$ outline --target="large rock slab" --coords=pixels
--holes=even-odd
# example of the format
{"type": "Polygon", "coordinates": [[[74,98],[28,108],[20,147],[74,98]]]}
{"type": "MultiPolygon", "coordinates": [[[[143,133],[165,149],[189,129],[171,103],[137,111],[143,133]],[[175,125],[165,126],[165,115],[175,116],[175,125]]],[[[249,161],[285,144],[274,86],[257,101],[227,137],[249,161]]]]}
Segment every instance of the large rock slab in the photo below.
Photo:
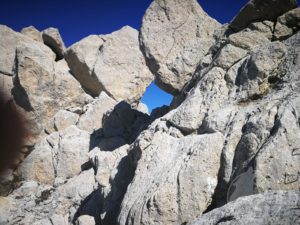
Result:
{"type": "Polygon", "coordinates": [[[37,42],[21,44],[17,49],[17,72],[14,77],[14,83],[13,94],[17,105],[24,109],[28,114],[32,113],[31,118],[34,124],[33,127],[36,127],[34,133],[40,132],[47,126],[48,120],[54,116],[60,109],[65,109],[69,107],[82,107],[90,101],[91,97],[86,94],[82,89],[80,85],[76,80],[69,72],[69,68],[64,60],[57,62],[54,61],[55,57],[54,53],[46,46],[37,42]]]}
{"type": "MultiPolygon", "coordinates": [[[[296,181],[300,163],[297,153],[299,144],[298,137],[300,130],[296,124],[298,119],[293,116],[292,109],[285,103],[276,102],[274,99],[272,104],[265,103],[265,106],[259,106],[261,112],[253,110],[243,128],[239,143],[237,144],[233,160],[233,166],[230,184],[227,195],[227,200],[231,201],[243,196],[263,192],[270,190],[297,190],[300,184],[296,181]]],[[[288,101],[295,105],[299,105],[299,97],[295,99],[291,98],[288,101]]]]}
{"type": "Polygon", "coordinates": [[[218,166],[220,158],[223,140],[222,135],[218,133],[206,135],[192,135],[187,137],[177,138],[171,136],[160,130],[153,134],[148,130],[140,136],[129,154],[132,164],[137,166],[134,179],[128,188],[123,200],[118,220],[119,224],[139,224],[143,223],[154,224],[182,224],[192,221],[197,214],[203,213],[211,202],[211,198],[217,183],[218,166]]]}
{"type": "Polygon", "coordinates": [[[287,224],[299,224],[300,222],[299,217],[300,195],[299,191],[275,191],[277,192],[272,192],[244,197],[237,200],[228,204],[221,208],[216,209],[200,217],[193,222],[188,224],[189,225],[223,224],[238,225],[249,224],[253,223],[259,225],[272,224],[276,225],[287,224]]]}
{"type": "Polygon", "coordinates": [[[53,154],[51,145],[48,143],[47,139],[43,139],[40,143],[36,144],[34,151],[25,159],[19,167],[17,172],[21,179],[30,181],[31,180],[37,181],[46,184],[52,185],[54,184],[55,176],[55,172],[53,154]]]}
{"type": "Polygon", "coordinates": [[[187,93],[184,101],[176,108],[162,118],[170,122],[169,126],[174,126],[186,135],[220,132],[226,136],[222,152],[218,184],[211,207],[219,206],[226,203],[226,198],[233,199],[237,197],[269,190],[294,190],[299,188],[299,183],[295,182],[299,168],[299,158],[291,155],[293,151],[298,152],[296,145],[299,143],[295,140],[299,131],[297,123],[298,88],[299,78],[297,74],[300,66],[296,63],[299,58],[299,32],[284,42],[271,42],[262,36],[254,41],[242,45],[242,39],[246,40],[247,30],[225,37],[224,44],[220,46],[208,68],[200,68],[189,89],[183,91],[187,93]],[[229,45],[244,49],[244,54],[226,57],[221,52],[229,45]],[[232,195],[231,190],[239,190],[232,195]],[[291,109],[288,104],[294,105],[291,109]]]}
{"type": "Polygon", "coordinates": [[[93,192],[96,186],[94,174],[94,171],[95,170],[91,169],[87,171],[84,171],[80,174],[77,176],[70,179],[69,179],[67,183],[59,187],[58,190],[64,197],[71,199],[75,202],[79,202],[93,192]]]}
{"type": "Polygon", "coordinates": [[[96,62],[100,46],[104,45],[103,44],[103,40],[99,36],[95,35],[91,35],[87,37],[74,44],[68,48],[65,54],[65,58],[73,74],[83,87],[90,93],[94,96],[98,96],[102,89],[100,84],[97,78],[93,72],[95,62],[96,62]]]}
{"type": "Polygon", "coordinates": [[[82,198],[90,195],[93,193],[95,186],[94,187],[95,182],[93,173],[93,169],[88,171],[85,171],[78,176],[70,179],[59,186],[50,186],[31,181],[25,182],[17,189],[13,192],[9,198],[0,198],[0,210],[1,214],[5,209],[5,213],[1,216],[1,224],[34,224],[38,225],[43,224],[49,224],[64,225],[73,224],[78,218],[76,210],[79,210],[82,198]]]}
{"type": "Polygon", "coordinates": [[[202,80],[198,82],[189,94],[185,101],[177,108],[166,115],[165,118],[174,126],[179,129],[184,133],[189,134],[197,130],[201,125],[206,115],[212,113],[217,110],[220,109],[221,105],[225,102],[228,97],[228,87],[224,78],[226,71],[219,67],[214,67],[205,74],[204,73],[202,80]],[[201,107],[198,106],[201,105],[201,107]]]}
{"type": "Polygon", "coordinates": [[[56,171],[57,177],[65,178],[69,178],[74,176],[80,173],[83,164],[88,161],[88,153],[90,149],[90,136],[88,132],[81,130],[74,126],[72,126],[62,131],[61,131],[59,140],[59,149],[56,150],[57,158],[57,169],[56,171]]]}
{"type": "Polygon", "coordinates": [[[297,7],[297,1],[295,0],[250,0],[241,10],[238,14],[232,21],[230,25],[231,28],[236,32],[237,32],[245,28],[252,22],[267,20],[276,21],[277,18],[286,12],[297,7]]]}
{"type": "Polygon", "coordinates": [[[138,101],[142,96],[146,88],[154,78],[146,65],[144,58],[139,48],[138,35],[138,31],[130,27],[127,26],[111,34],[98,36],[94,35],[90,36],[71,46],[67,51],[65,57],[69,65],[72,72],[86,90],[94,96],[98,96],[101,91],[105,91],[109,96],[118,101],[124,100],[131,103],[138,101]]]}
{"type": "Polygon", "coordinates": [[[14,73],[14,69],[16,52],[16,48],[19,43],[26,41],[26,39],[31,42],[31,39],[25,37],[25,36],[14,31],[8,27],[3,25],[0,25],[0,54],[0,73],[12,76],[14,73]]]}
{"type": "Polygon", "coordinates": [[[213,36],[214,30],[220,26],[219,23],[207,15],[195,0],[182,1],[178,0],[168,0],[166,1],[160,0],[158,1],[153,1],[143,17],[143,21],[140,38],[141,46],[147,61],[148,66],[156,77],[156,82],[160,88],[169,93],[176,95],[191,78],[200,61],[206,54],[214,42],[213,36]]]}
{"type": "Polygon", "coordinates": [[[17,171],[18,176],[23,180],[28,181],[33,180],[43,184],[54,185],[55,179],[58,178],[64,180],[71,178],[79,174],[82,168],[81,166],[88,161],[88,154],[90,147],[90,136],[88,132],[80,130],[75,126],[71,126],[61,131],[53,133],[45,137],[36,145],[34,149],[20,166],[17,171]]]}

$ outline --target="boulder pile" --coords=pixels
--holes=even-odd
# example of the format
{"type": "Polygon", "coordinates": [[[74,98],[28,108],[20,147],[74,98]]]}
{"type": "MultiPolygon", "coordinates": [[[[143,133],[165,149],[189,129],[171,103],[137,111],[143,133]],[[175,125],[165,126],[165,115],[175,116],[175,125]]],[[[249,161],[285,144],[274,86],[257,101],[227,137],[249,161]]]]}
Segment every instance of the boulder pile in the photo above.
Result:
{"type": "Polygon", "coordinates": [[[110,34],[89,36],[66,48],[56,27],[40,31],[31,26],[16,32],[4,25],[0,25],[0,69],[1,93],[6,93],[8,99],[25,118],[28,135],[17,159],[0,178],[0,224],[63,225],[73,224],[84,225],[152,225],[251,224],[300,224],[300,23],[300,10],[295,0],[250,0],[230,23],[222,25],[208,15],[195,0],[155,0],[146,11],[140,32],[128,26],[110,34]],[[171,105],[155,109],[150,115],[140,99],[153,79],[160,88],[174,96],[171,105]]]}

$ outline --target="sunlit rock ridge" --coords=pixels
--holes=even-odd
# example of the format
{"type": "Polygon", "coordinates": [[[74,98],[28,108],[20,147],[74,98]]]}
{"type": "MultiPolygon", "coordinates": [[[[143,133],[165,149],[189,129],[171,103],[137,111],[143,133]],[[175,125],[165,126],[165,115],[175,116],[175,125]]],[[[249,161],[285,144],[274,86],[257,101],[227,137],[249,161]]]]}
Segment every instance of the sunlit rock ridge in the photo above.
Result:
{"type": "Polygon", "coordinates": [[[24,146],[15,162],[1,175],[0,190],[0,225],[66,225],[70,224],[87,225],[158,225],[257,224],[300,224],[300,8],[295,0],[250,0],[229,24],[220,24],[208,15],[195,0],[154,0],[145,13],[140,31],[127,26],[110,34],[103,35],[97,34],[91,35],[66,48],[58,30],[52,27],[40,32],[31,26],[17,32],[4,25],[0,25],[0,71],[1,91],[24,117],[28,133],[24,146]],[[174,95],[171,105],[158,108],[149,114],[147,108],[140,100],[152,80],[164,91],[174,95]]]}

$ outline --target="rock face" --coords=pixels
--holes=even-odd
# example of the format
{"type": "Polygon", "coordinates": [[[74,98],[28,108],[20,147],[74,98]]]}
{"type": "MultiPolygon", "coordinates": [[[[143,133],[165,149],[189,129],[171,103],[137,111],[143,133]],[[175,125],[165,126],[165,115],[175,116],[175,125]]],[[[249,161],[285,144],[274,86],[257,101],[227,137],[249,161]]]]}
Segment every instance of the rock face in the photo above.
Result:
{"type": "Polygon", "coordinates": [[[145,223],[154,224],[162,224],[185,223],[193,219],[197,215],[205,210],[211,202],[211,198],[217,183],[217,178],[218,168],[213,165],[219,164],[223,141],[222,135],[218,134],[205,135],[176,138],[159,131],[153,134],[146,132],[139,137],[136,144],[132,150],[132,154],[141,159],[134,158],[131,163],[137,166],[134,179],[126,193],[121,208],[121,212],[118,219],[120,224],[141,224],[145,223]],[[147,203],[147,208],[142,207],[147,203]],[[145,175],[149,179],[144,179],[145,175]]]}
{"type": "Polygon", "coordinates": [[[149,67],[155,76],[156,84],[165,91],[174,95],[178,94],[183,87],[191,78],[200,61],[206,54],[214,42],[213,36],[214,30],[220,26],[218,22],[208,16],[198,4],[196,0],[189,0],[185,1],[175,0],[159,0],[153,2],[147,10],[144,16],[140,37],[141,47],[146,58],[149,67]]]}
{"type": "Polygon", "coordinates": [[[300,166],[300,43],[299,8],[295,8],[295,1],[251,1],[245,6],[231,24],[221,26],[207,15],[194,1],[158,1],[152,3],[144,16],[139,45],[137,30],[127,27],[108,35],[92,35],[71,46],[64,54],[65,58],[57,61],[57,55],[46,44],[34,40],[29,34],[34,28],[28,28],[28,35],[15,32],[4,26],[0,26],[0,81],[2,85],[1,93],[6,93],[8,101],[23,113],[32,133],[36,134],[35,138],[28,136],[16,161],[0,178],[0,225],[27,224],[54,224],[149,225],[252,224],[299,224],[300,188],[299,176],[300,166]],[[156,75],[156,80],[164,90],[176,95],[171,105],[157,108],[149,115],[145,106],[139,101],[146,87],[153,80],[148,68],[156,75]]]}
{"type": "Polygon", "coordinates": [[[56,114],[60,109],[64,109],[68,107],[82,107],[90,101],[91,97],[86,94],[81,88],[80,84],[76,80],[69,72],[66,62],[64,61],[54,62],[55,56],[50,49],[37,42],[30,44],[22,44],[17,47],[17,72],[14,76],[14,87],[12,91],[17,104],[27,112],[33,114],[33,134],[37,135],[46,127],[48,120],[56,114]]]}
{"type": "Polygon", "coordinates": [[[146,88],[151,82],[153,79],[151,74],[139,49],[138,38],[138,32],[132,28],[127,26],[122,28],[122,29],[111,34],[98,36],[94,35],[88,37],[75,44],[68,49],[65,56],[73,74],[80,82],[86,90],[94,96],[98,95],[104,90],[109,96],[118,101],[124,100],[130,103],[139,101],[146,88]]]}

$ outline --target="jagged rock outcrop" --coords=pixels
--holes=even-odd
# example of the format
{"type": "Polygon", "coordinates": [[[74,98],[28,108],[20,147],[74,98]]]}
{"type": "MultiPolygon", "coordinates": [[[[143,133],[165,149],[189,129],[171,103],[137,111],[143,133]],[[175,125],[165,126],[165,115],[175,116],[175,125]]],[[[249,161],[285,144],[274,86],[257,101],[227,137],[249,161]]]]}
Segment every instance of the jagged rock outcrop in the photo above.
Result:
{"type": "Polygon", "coordinates": [[[151,82],[153,80],[152,75],[147,67],[143,56],[139,49],[138,36],[138,31],[128,26],[125,26],[120,30],[107,35],[92,35],[82,40],[68,48],[65,57],[73,74],[80,82],[87,91],[94,96],[98,96],[103,90],[111,97],[117,101],[126,101],[130,103],[138,102],[142,96],[146,88],[151,82]]]}
{"type": "Polygon", "coordinates": [[[200,61],[206,54],[214,42],[213,34],[215,29],[219,27],[219,23],[207,15],[195,0],[180,1],[180,0],[158,0],[153,2],[147,10],[144,16],[140,36],[141,47],[146,58],[149,67],[155,76],[156,84],[165,91],[174,95],[178,93],[191,78],[200,61]]]}
{"type": "Polygon", "coordinates": [[[299,8],[295,8],[295,1],[286,0],[260,1],[251,0],[241,11],[231,24],[221,26],[205,14],[195,1],[157,1],[152,3],[146,13],[140,35],[140,50],[137,30],[127,27],[108,35],[92,35],[71,46],[65,53],[65,58],[55,62],[57,55],[42,42],[37,42],[4,26],[0,27],[0,48],[0,81],[5,87],[2,92],[13,92],[8,97],[26,116],[37,136],[35,140],[22,148],[23,156],[0,180],[0,224],[56,224],[60,225],[77,224],[125,225],[154,224],[246,224],[254,222],[258,224],[299,224],[300,126],[300,55],[299,8]],[[176,95],[170,107],[166,106],[156,109],[149,115],[140,100],[145,88],[152,81],[152,75],[146,65],[145,61],[155,75],[158,83],[167,91],[176,95]],[[162,57],[170,44],[174,46],[167,58],[162,57]],[[254,10],[252,17],[243,18],[249,11],[254,10]],[[285,7],[277,8],[285,2],[285,7]]]}
{"type": "Polygon", "coordinates": [[[20,33],[30,38],[35,41],[42,42],[43,42],[43,40],[42,33],[33,26],[28,26],[30,27],[26,27],[22,29],[20,33]]]}
{"type": "Polygon", "coordinates": [[[282,40],[286,39],[291,36],[295,33],[300,29],[300,9],[298,8],[291,10],[279,17],[278,17],[276,25],[274,31],[274,38],[277,40],[282,40]]]}
{"type": "Polygon", "coordinates": [[[232,21],[230,25],[231,28],[236,32],[237,32],[247,27],[251,22],[267,20],[276,21],[277,18],[286,12],[293,9],[297,7],[297,1],[295,0],[250,0],[232,21]]]}

